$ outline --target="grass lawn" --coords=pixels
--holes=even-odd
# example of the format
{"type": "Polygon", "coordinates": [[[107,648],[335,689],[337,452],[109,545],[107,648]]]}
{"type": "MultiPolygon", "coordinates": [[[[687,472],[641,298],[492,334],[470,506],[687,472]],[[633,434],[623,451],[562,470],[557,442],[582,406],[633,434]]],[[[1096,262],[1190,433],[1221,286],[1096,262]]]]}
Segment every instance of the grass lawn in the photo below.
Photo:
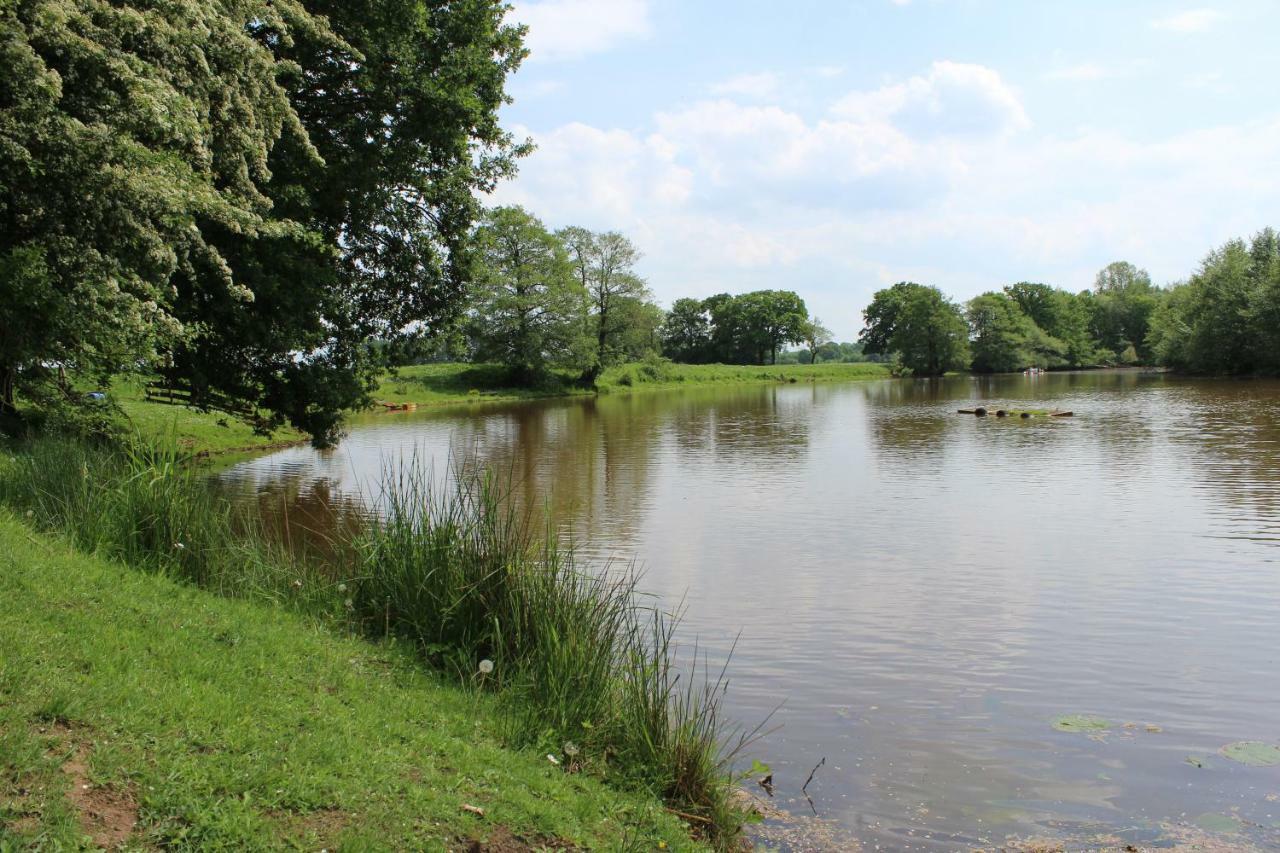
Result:
{"type": "MultiPolygon", "coordinates": [[[[532,387],[512,386],[500,365],[452,363],[405,366],[383,377],[373,395],[374,399],[398,404],[411,403],[421,407],[476,404],[546,398],[704,386],[717,384],[827,382],[888,378],[888,367],[874,363],[746,366],[730,365],[690,365],[661,362],[637,362],[610,367],[599,378],[596,391],[576,383],[576,372],[554,371],[542,384],[532,387]]],[[[307,435],[287,427],[269,436],[256,435],[250,426],[233,416],[218,412],[203,412],[181,405],[146,399],[143,380],[120,380],[110,391],[112,398],[141,435],[175,440],[183,448],[199,454],[219,454],[306,442],[307,435]]]]}
{"type": "Polygon", "coordinates": [[[475,839],[482,849],[518,850],[563,841],[594,849],[690,849],[686,829],[650,798],[613,791],[584,775],[570,775],[541,755],[504,749],[499,743],[499,717],[489,697],[443,684],[400,647],[344,637],[269,605],[228,599],[77,552],[0,510],[0,713],[0,850],[110,847],[199,849],[464,849],[475,839]]]}

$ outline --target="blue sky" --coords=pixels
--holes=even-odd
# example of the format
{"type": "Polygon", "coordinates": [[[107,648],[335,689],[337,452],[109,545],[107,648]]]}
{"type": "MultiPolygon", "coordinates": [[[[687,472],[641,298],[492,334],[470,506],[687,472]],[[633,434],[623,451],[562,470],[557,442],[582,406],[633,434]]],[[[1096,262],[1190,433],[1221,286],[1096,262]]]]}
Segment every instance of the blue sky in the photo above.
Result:
{"type": "Polygon", "coordinates": [[[768,287],[796,290],[840,339],[852,339],[861,327],[861,312],[876,290],[905,278],[936,285],[958,300],[1023,279],[1083,290],[1103,265],[1122,258],[1148,269],[1159,284],[1185,278],[1211,247],[1280,222],[1280,49],[1280,10],[1274,0],[1196,3],[976,0],[862,0],[858,2],[657,0],[530,0],[516,3],[512,16],[528,24],[531,56],[508,85],[515,102],[503,112],[506,126],[539,146],[493,201],[523,204],[553,227],[571,224],[623,231],[645,252],[641,270],[660,302],[768,287]]]}

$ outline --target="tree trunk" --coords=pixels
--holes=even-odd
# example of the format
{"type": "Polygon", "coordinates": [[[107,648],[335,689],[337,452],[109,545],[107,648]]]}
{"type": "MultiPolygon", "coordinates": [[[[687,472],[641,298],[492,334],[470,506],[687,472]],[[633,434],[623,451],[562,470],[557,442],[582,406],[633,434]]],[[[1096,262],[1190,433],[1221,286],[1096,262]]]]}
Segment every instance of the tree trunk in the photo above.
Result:
{"type": "Polygon", "coordinates": [[[12,367],[5,367],[0,372],[0,416],[11,416],[17,413],[15,396],[16,370],[12,367]]]}

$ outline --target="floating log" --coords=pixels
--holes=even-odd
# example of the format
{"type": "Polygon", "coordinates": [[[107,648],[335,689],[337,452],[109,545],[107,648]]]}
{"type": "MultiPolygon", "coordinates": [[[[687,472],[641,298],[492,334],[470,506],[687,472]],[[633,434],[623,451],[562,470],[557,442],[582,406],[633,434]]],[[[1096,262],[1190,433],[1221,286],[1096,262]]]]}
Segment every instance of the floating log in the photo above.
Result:
{"type": "Polygon", "coordinates": [[[976,416],[982,417],[987,415],[987,409],[984,407],[976,407],[973,412],[976,416]]]}
{"type": "Polygon", "coordinates": [[[1003,409],[998,409],[994,415],[999,418],[1007,417],[1010,413],[1003,409]]]}
{"type": "Polygon", "coordinates": [[[417,404],[412,402],[399,403],[384,401],[375,401],[376,405],[382,406],[386,411],[411,411],[417,409],[417,404]]]}
{"type": "Polygon", "coordinates": [[[1049,416],[1054,417],[1072,417],[1074,413],[1071,411],[1054,411],[1049,413],[1049,416]]]}

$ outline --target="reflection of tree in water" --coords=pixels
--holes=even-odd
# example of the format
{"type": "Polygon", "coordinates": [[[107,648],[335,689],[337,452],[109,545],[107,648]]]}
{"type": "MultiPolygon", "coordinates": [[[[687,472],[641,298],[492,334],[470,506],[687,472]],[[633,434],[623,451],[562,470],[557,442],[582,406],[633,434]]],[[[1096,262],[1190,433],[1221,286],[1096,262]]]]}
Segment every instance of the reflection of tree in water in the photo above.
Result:
{"type": "Polygon", "coordinates": [[[1195,463],[1193,473],[1198,483],[1210,488],[1227,506],[1217,508],[1213,514],[1228,525],[1229,536],[1280,542],[1280,381],[1230,380],[1188,380],[1175,390],[1173,404],[1185,410],[1180,417],[1170,419],[1169,441],[1190,452],[1195,463]]]}
{"type": "Polygon", "coordinates": [[[362,530],[367,510],[359,499],[341,490],[336,483],[326,478],[305,478],[301,476],[283,476],[264,481],[257,485],[251,497],[257,511],[256,518],[267,535],[299,554],[313,553],[323,557],[334,556],[334,543],[348,542],[362,530]]]}

